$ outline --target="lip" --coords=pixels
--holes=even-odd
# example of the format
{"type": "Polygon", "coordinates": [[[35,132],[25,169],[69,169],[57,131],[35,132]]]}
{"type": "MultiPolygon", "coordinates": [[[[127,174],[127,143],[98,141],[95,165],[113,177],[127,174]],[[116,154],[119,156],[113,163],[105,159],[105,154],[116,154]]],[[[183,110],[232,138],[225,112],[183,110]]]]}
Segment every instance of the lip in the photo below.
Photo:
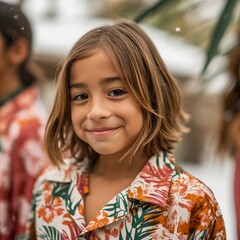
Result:
{"type": "Polygon", "coordinates": [[[98,137],[108,136],[113,134],[120,128],[118,127],[114,128],[97,128],[88,130],[88,132],[90,132],[93,136],[98,137]]]}

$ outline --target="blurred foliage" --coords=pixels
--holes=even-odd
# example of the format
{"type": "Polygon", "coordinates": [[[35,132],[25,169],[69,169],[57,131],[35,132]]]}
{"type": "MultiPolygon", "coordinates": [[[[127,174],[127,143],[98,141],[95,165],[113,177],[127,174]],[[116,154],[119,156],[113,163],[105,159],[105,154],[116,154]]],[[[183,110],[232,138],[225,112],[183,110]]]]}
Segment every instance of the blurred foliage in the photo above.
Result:
{"type": "MultiPolygon", "coordinates": [[[[203,73],[216,55],[226,56],[235,44],[237,37],[237,30],[239,26],[240,16],[240,0],[157,0],[153,1],[135,0],[123,1],[125,0],[111,1],[105,1],[109,6],[108,11],[106,7],[104,8],[101,15],[114,18],[119,17],[123,17],[154,26],[177,36],[183,37],[187,42],[200,48],[206,52],[206,60],[203,67],[203,73]]],[[[225,70],[223,69],[219,69],[219,73],[225,70]]]]}
{"type": "MultiPolygon", "coordinates": [[[[198,47],[206,53],[206,60],[202,67],[202,74],[200,77],[206,82],[214,78],[218,75],[225,71],[228,66],[220,67],[212,73],[203,75],[216,55],[221,56],[227,56],[231,50],[236,44],[238,35],[238,29],[240,25],[240,0],[100,0],[84,0],[90,2],[92,7],[92,14],[96,16],[111,18],[126,18],[131,19],[139,23],[147,24],[161,29],[171,34],[182,38],[190,44],[198,47]]],[[[16,0],[20,6],[23,4],[24,0],[16,0]]]]}

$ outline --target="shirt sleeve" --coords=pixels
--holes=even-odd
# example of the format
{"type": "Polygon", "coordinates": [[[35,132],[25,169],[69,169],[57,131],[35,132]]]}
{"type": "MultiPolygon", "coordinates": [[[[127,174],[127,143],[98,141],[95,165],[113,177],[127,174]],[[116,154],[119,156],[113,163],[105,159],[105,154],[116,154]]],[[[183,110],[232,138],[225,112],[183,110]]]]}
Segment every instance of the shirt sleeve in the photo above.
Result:
{"type": "Polygon", "coordinates": [[[200,239],[204,239],[209,240],[207,239],[216,240],[225,240],[226,238],[226,232],[223,217],[218,204],[214,197],[215,196],[206,196],[205,198],[199,197],[193,209],[190,222],[191,222],[190,229],[190,235],[188,239],[195,239],[193,240],[200,239]]]}
{"type": "Polygon", "coordinates": [[[25,122],[24,121],[19,123],[19,135],[14,144],[12,148],[12,162],[11,187],[10,205],[11,203],[10,210],[12,218],[14,237],[20,236],[25,230],[29,214],[30,202],[31,202],[32,194],[33,187],[37,178],[42,170],[48,164],[46,155],[44,151],[43,142],[43,134],[42,130],[43,126],[40,121],[36,118],[32,118],[25,122]]]}

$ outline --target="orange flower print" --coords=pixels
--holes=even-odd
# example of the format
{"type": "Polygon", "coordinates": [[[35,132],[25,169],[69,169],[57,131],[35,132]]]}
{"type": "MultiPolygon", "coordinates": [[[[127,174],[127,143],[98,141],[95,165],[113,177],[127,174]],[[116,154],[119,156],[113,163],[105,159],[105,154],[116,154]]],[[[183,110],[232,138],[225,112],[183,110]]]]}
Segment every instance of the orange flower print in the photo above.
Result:
{"type": "Polygon", "coordinates": [[[100,227],[104,226],[109,222],[108,215],[107,213],[103,211],[101,216],[99,218],[97,217],[94,218],[94,221],[97,222],[98,227],[100,227]]]}
{"type": "Polygon", "coordinates": [[[108,215],[106,212],[103,211],[99,214],[101,215],[99,215],[93,219],[93,221],[89,223],[88,227],[85,229],[90,230],[97,228],[100,228],[108,224],[109,220],[108,215]]]}
{"type": "Polygon", "coordinates": [[[136,197],[140,199],[143,199],[147,192],[147,189],[145,189],[141,186],[139,186],[135,188],[134,191],[129,190],[128,193],[129,197],[132,198],[136,198],[136,197]]]}
{"type": "Polygon", "coordinates": [[[49,191],[49,193],[52,189],[51,188],[51,184],[49,182],[45,182],[43,185],[43,190],[49,191]]]}
{"type": "Polygon", "coordinates": [[[40,208],[38,211],[38,218],[42,218],[46,223],[51,223],[54,219],[55,216],[60,216],[64,212],[64,208],[62,206],[62,202],[60,198],[58,197],[52,198],[52,196],[48,194],[44,196],[44,205],[40,207],[40,208]]]}

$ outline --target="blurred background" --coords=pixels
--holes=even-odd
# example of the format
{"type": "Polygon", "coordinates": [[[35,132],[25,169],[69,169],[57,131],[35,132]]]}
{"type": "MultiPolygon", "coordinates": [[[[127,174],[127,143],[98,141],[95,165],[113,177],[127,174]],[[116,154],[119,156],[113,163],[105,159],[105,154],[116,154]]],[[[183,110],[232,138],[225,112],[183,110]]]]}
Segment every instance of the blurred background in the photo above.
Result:
{"type": "Polygon", "coordinates": [[[67,53],[80,36],[89,30],[100,25],[112,23],[115,19],[126,18],[137,21],[143,27],[155,43],[165,63],[180,85],[186,111],[192,115],[189,124],[191,130],[177,146],[175,152],[177,161],[187,170],[204,182],[213,190],[222,210],[226,224],[228,239],[233,240],[237,239],[236,234],[235,216],[233,194],[234,161],[227,154],[222,161],[215,153],[216,138],[219,127],[219,120],[221,116],[223,94],[229,84],[231,77],[228,72],[229,52],[236,43],[237,39],[237,24],[239,26],[240,2],[235,0],[152,0],[33,0],[5,0],[11,3],[19,3],[31,22],[34,33],[34,51],[33,60],[39,68],[38,70],[43,80],[39,85],[42,98],[49,112],[54,99],[55,91],[54,80],[58,63],[67,53]]]}

